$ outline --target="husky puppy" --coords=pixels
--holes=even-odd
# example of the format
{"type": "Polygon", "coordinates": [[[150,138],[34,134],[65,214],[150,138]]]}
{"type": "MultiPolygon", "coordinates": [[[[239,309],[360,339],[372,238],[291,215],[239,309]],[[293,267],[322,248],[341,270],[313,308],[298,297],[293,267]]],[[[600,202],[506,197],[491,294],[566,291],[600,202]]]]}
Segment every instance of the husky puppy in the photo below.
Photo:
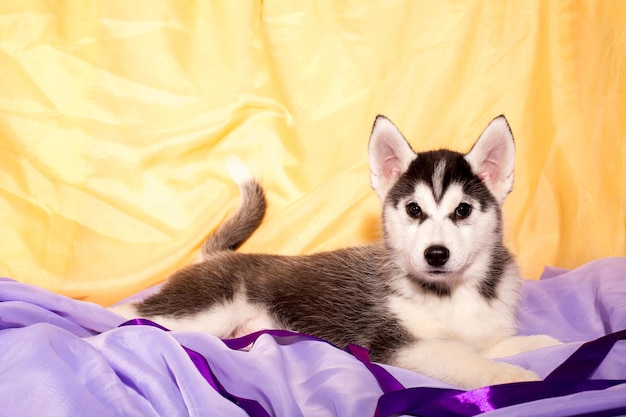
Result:
{"type": "Polygon", "coordinates": [[[234,337],[262,329],[286,329],[315,335],[341,347],[353,343],[369,348],[372,360],[410,369],[466,389],[495,384],[539,379],[535,373],[517,366],[488,359],[559,343],[548,336],[516,336],[516,313],[520,276],[513,257],[503,244],[501,205],[513,186],[514,146],[512,134],[504,116],[497,117],[488,126],[467,154],[444,150],[415,153],[395,125],[384,116],[377,116],[369,142],[371,184],[382,205],[383,238],[379,243],[304,256],[281,256],[265,254],[242,254],[235,251],[261,223],[266,209],[265,196],[260,184],[240,167],[233,172],[242,196],[241,206],[204,242],[199,261],[173,274],[159,292],[139,304],[122,306],[116,310],[127,317],[148,317],[174,330],[202,331],[223,338],[234,337]]]}

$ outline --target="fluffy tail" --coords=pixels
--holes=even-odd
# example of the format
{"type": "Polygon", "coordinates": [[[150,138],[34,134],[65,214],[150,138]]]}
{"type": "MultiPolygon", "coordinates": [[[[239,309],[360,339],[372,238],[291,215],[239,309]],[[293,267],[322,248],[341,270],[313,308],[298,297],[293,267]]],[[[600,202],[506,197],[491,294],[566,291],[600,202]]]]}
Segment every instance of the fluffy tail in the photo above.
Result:
{"type": "Polygon", "coordinates": [[[238,209],[230,216],[207,238],[202,247],[198,261],[204,260],[212,253],[217,251],[234,250],[244,243],[259,226],[263,219],[266,209],[266,203],[265,194],[260,184],[237,158],[232,158],[227,161],[228,171],[239,187],[242,201],[238,209]]]}

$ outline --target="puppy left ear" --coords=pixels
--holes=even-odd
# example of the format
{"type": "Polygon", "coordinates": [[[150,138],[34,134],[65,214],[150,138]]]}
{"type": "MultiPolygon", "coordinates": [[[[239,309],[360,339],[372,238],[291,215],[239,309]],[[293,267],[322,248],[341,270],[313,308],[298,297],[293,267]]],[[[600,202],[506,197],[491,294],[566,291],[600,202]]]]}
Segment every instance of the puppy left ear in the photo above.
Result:
{"type": "Polygon", "coordinates": [[[474,174],[481,178],[481,179],[501,205],[512,189],[514,178],[514,161],[515,157],[514,140],[508,123],[504,115],[500,115],[493,120],[485,129],[470,151],[465,156],[466,161],[469,163],[474,174]]]}

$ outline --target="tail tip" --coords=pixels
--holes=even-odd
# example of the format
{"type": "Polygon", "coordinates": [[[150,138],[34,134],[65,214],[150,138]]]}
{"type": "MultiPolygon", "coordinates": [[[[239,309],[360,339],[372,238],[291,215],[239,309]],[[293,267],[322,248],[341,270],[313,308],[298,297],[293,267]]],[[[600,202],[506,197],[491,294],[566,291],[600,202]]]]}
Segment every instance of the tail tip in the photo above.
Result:
{"type": "Polygon", "coordinates": [[[254,180],[254,176],[248,168],[239,158],[235,157],[229,157],[226,161],[227,168],[230,175],[236,183],[240,186],[254,180]]]}

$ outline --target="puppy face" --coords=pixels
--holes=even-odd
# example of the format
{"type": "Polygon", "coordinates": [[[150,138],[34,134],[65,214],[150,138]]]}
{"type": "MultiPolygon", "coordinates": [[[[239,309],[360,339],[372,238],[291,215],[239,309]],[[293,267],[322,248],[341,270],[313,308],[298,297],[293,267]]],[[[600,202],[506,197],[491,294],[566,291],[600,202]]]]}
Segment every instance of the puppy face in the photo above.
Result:
{"type": "Polygon", "coordinates": [[[408,274],[414,276],[420,281],[437,282],[462,279],[465,271],[475,265],[478,257],[487,257],[501,234],[500,205],[512,188],[514,150],[512,137],[506,119],[502,115],[491,122],[467,154],[444,150],[427,152],[416,154],[396,127],[386,118],[379,116],[374,124],[369,147],[372,186],[383,204],[383,220],[386,243],[408,274]]]}
{"type": "Polygon", "coordinates": [[[500,211],[497,202],[485,185],[473,172],[462,154],[449,151],[435,151],[417,155],[407,170],[389,190],[383,209],[383,218],[386,243],[409,274],[431,282],[446,281],[460,278],[468,267],[476,262],[478,256],[486,249],[490,250],[499,233],[500,211]]]}

